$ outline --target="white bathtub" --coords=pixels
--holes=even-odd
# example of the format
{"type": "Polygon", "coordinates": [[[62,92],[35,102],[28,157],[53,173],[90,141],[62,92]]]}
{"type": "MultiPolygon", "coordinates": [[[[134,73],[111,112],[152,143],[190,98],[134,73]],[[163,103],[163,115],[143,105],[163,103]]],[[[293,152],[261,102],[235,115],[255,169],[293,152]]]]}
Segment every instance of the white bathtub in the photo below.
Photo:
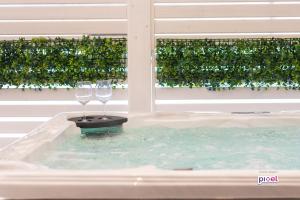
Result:
{"type": "MultiPolygon", "coordinates": [[[[50,169],[25,162],[24,158],[40,147],[52,141],[66,130],[75,127],[73,123],[66,120],[66,118],[77,114],[64,113],[57,116],[45,124],[33,131],[29,135],[0,151],[0,199],[38,199],[42,198],[55,199],[63,199],[67,198],[78,199],[179,199],[217,199],[268,198],[300,198],[300,171],[296,170],[210,170],[186,171],[163,170],[148,166],[133,169],[111,170],[58,170],[50,169]],[[279,182],[273,184],[257,185],[258,176],[275,176],[279,177],[279,182]]],[[[137,124],[141,121],[147,121],[154,124],[157,120],[177,126],[176,122],[186,120],[186,126],[215,124],[219,126],[228,126],[234,121],[242,127],[255,125],[259,127],[268,124],[275,126],[279,123],[286,125],[300,123],[300,115],[296,113],[258,114],[241,115],[221,114],[160,114],[129,117],[129,123],[137,124]]]]}

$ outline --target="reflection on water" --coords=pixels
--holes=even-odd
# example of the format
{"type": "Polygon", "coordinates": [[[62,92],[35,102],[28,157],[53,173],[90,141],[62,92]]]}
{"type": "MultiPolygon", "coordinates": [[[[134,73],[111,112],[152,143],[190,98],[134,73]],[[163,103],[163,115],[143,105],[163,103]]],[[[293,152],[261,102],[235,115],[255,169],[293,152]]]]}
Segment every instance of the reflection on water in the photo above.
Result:
{"type": "Polygon", "coordinates": [[[123,127],[121,126],[117,126],[115,127],[111,127],[93,128],[82,128],[81,130],[81,134],[82,138],[90,138],[90,139],[94,138],[94,139],[98,138],[113,137],[118,135],[122,133],[123,131],[123,127]]]}

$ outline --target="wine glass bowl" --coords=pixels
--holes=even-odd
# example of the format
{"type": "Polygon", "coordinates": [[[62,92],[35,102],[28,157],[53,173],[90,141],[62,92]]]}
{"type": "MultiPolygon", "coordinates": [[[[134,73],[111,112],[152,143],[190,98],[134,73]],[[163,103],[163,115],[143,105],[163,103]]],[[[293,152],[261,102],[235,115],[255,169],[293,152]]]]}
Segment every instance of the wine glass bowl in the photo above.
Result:
{"type": "Polygon", "coordinates": [[[83,114],[83,120],[81,121],[87,121],[85,113],[85,105],[91,100],[92,96],[92,85],[90,81],[79,81],[81,82],[77,82],[75,93],[75,96],[78,102],[82,105],[84,109],[83,114]]]}
{"type": "Polygon", "coordinates": [[[102,119],[105,120],[109,119],[105,116],[105,107],[107,102],[111,99],[112,95],[112,87],[111,80],[98,80],[96,84],[96,97],[99,101],[103,103],[103,115],[102,119]]]}

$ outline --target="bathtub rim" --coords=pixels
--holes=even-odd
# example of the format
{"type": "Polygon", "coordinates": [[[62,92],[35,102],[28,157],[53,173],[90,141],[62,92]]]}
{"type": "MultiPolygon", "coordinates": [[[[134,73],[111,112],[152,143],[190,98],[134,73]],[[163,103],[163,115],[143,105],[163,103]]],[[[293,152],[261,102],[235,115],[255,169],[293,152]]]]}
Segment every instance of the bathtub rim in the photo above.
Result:
{"type": "Polygon", "coordinates": [[[262,185],[257,185],[257,175],[268,175],[267,173],[260,173],[254,170],[228,171],[224,170],[188,172],[184,171],[177,172],[156,170],[144,171],[140,169],[136,171],[123,170],[106,172],[108,171],[89,172],[77,171],[65,171],[47,172],[43,171],[27,172],[8,172],[0,175],[0,196],[6,198],[22,199],[23,198],[29,199],[44,198],[59,199],[63,198],[116,199],[205,199],[221,198],[223,199],[238,198],[296,198],[300,196],[300,171],[279,171],[270,174],[279,176],[280,182],[276,184],[262,185]]]}
{"type": "MultiPolygon", "coordinates": [[[[162,170],[151,167],[143,167],[135,169],[109,170],[92,170],[88,171],[68,170],[54,170],[37,168],[35,169],[22,169],[22,162],[20,167],[14,170],[1,170],[1,162],[0,164],[0,198],[28,199],[47,198],[59,199],[64,198],[72,198],[127,199],[197,199],[201,198],[205,199],[220,198],[226,199],[235,198],[295,198],[300,197],[300,170],[223,170],[176,171],[166,170],[162,170]],[[279,176],[279,183],[275,184],[257,185],[257,176],[279,176]]],[[[29,133],[28,138],[34,137],[50,125],[54,124],[59,127],[54,131],[58,135],[67,128],[74,125],[70,122],[58,123],[61,119],[65,119],[71,116],[78,115],[78,113],[61,113],[49,121],[29,133]]],[[[300,113],[285,113],[256,114],[244,115],[240,117],[279,117],[283,114],[290,117],[300,119],[300,113]]],[[[1,152],[9,151],[21,142],[27,139],[23,138],[1,150],[1,152]]],[[[233,114],[227,113],[217,114],[220,117],[229,117],[233,114]]],[[[216,114],[204,113],[203,116],[215,116],[216,114]]],[[[134,115],[134,117],[147,116],[148,114],[134,115]]],[[[11,159],[4,159],[4,162],[9,162],[11,159]]],[[[169,115],[166,113],[160,113],[163,115],[169,115]]],[[[92,112],[88,114],[96,114],[92,112]]],[[[58,136],[54,134],[53,137],[58,136]]]]}

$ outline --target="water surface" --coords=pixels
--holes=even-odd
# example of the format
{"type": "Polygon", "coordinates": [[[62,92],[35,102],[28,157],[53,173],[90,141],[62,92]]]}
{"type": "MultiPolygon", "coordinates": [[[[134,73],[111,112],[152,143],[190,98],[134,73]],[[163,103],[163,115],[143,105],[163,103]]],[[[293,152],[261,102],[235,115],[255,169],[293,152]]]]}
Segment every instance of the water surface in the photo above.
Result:
{"type": "Polygon", "coordinates": [[[134,128],[124,128],[121,133],[115,133],[103,134],[98,137],[85,137],[76,132],[69,132],[67,131],[51,144],[46,145],[27,158],[30,162],[47,166],[56,169],[114,169],[133,168],[151,165],[163,169],[193,168],[194,170],[229,169],[300,169],[300,126],[271,127],[237,128],[233,127],[227,128],[210,128],[206,127],[182,128],[175,128],[165,127],[161,125],[153,125],[153,126],[134,128]]]}

